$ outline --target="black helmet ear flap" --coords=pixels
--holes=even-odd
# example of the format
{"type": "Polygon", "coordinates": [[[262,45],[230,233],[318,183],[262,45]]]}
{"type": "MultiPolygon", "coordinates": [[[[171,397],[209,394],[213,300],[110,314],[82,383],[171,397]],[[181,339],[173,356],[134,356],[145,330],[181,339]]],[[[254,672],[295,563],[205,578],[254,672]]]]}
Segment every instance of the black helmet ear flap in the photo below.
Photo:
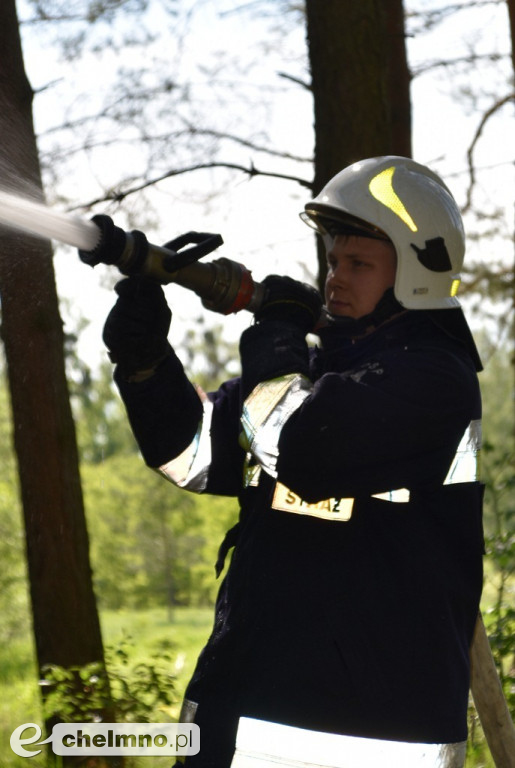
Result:
{"type": "Polygon", "coordinates": [[[466,348],[474,364],[476,371],[479,372],[483,370],[483,365],[477,347],[461,307],[438,310],[426,310],[427,316],[442,330],[449,336],[461,342],[466,348]]]}

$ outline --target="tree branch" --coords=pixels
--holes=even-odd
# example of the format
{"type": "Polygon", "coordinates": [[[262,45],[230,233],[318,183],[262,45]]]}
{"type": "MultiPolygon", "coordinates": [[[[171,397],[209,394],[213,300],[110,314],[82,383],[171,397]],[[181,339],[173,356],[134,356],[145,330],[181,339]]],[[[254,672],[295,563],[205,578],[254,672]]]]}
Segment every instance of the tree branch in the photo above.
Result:
{"type": "Polygon", "coordinates": [[[290,81],[300,86],[306,90],[312,92],[313,90],[312,84],[299,78],[293,76],[287,73],[278,71],[278,76],[282,78],[290,81]]]}
{"type": "MultiPolygon", "coordinates": [[[[187,133],[191,135],[212,137],[218,139],[231,141],[254,151],[261,152],[271,156],[293,160],[297,162],[313,162],[313,158],[303,157],[280,150],[274,150],[263,146],[235,135],[225,132],[209,129],[197,128],[187,121],[184,121],[187,133]]],[[[174,135],[180,137],[183,132],[177,131],[174,135]]],[[[166,138],[169,142],[169,137],[166,138]]]]}
{"type": "Polygon", "coordinates": [[[201,170],[219,168],[226,168],[242,172],[246,174],[251,178],[257,176],[263,176],[290,181],[297,183],[311,191],[312,187],[312,182],[295,176],[284,174],[259,170],[252,164],[248,167],[233,163],[219,162],[210,162],[212,163],[199,164],[181,169],[175,169],[159,176],[128,188],[124,190],[107,192],[106,195],[68,209],[70,211],[81,209],[90,209],[95,205],[104,202],[120,202],[131,195],[155,185],[160,182],[169,178],[191,172],[197,170],[201,170]]]}
{"type": "MultiPolygon", "coordinates": [[[[165,134],[145,134],[143,140],[139,137],[130,140],[125,140],[127,144],[142,142],[167,142],[189,136],[209,137],[223,141],[228,141],[256,152],[260,152],[269,156],[304,163],[313,163],[313,157],[300,156],[280,149],[276,150],[227,132],[198,128],[187,121],[183,121],[184,129],[165,134]]],[[[52,127],[38,135],[44,137],[67,130],[73,131],[94,122],[98,123],[99,119],[115,120],[105,111],[98,115],[88,115],[73,121],[68,120],[61,125],[52,127]]],[[[121,140],[117,135],[114,139],[94,141],[90,140],[84,141],[83,145],[78,145],[75,151],[91,150],[97,147],[106,147],[121,140]]]]}
{"type": "Polygon", "coordinates": [[[515,100],[515,92],[512,92],[494,103],[484,114],[477,128],[472,141],[467,151],[467,159],[470,182],[467,191],[466,202],[461,212],[465,213],[469,210],[472,204],[472,195],[476,180],[473,155],[477,144],[489,119],[505,105],[511,101],[515,100]]]}
{"type": "Polygon", "coordinates": [[[465,0],[465,2],[453,3],[433,10],[407,11],[406,16],[408,21],[415,20],[420,22],[420,26],[414,31],[417,33],[430,30],[437,25],[451,16],[461,11],[473,8],[479,8],[491,5],[495,5],[499,4],[499,0],[465,0]]]}
{"type": "Polygon", "coordinates": [[[422,76],[435,70],[440,68],[447,69],[461,65],[465,65],[469,66],[476,63],[504,61],[503,60],[509,58],[509,54],[495,53],[490,54],[469,54],[452,59],[440,60],[436,60],[425,63],[411,69],[411,75],[412,79],[422,76]]]}

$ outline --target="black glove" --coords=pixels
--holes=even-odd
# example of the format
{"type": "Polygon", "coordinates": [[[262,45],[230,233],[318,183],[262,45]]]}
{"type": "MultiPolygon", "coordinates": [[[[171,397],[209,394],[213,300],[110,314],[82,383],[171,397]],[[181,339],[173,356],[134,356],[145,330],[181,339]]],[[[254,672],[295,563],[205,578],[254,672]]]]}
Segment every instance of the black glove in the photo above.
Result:
{"type": "Polygon", "coordinates": [[[286,276],[270,275],[264,279],[262,284],[265,288],[264,300],[259,308],[255,313],[255,317],[258,322],[269,321],[285,322],[298,327],[305,335],[313,330],[321,314],[323,303],[319,292],[311,286],[286,276]]]}
{"type": "Polygon", "coordinates": [[[263,282],[265,289],[264,300],[255,315],[258,322],[243,332],[240,341],[240,354],[242,366],[241,386],[242,398],[246,398],[258,383],[288,374],[297,373],[309,378],[309,356],[305,335],[313,330],[320,317],[322,309],[322,300],[320,294],[310,286],[287,277],[272,275],[265,278],[263,282]]]}
{"type": "Polygon", "coordinates": [[[137,373],[150,371],[166,358],[171,348],[167,340],[171,319],[171,312],[166,302],[163,290],[160,284],[145,277],[133,276],[116,283],[115,290],[119,298],[109,314],[104,327],[103,340],[109,351],[112,362],[117,363],[123,376],[128,379],[137,379],[137,373]]]}

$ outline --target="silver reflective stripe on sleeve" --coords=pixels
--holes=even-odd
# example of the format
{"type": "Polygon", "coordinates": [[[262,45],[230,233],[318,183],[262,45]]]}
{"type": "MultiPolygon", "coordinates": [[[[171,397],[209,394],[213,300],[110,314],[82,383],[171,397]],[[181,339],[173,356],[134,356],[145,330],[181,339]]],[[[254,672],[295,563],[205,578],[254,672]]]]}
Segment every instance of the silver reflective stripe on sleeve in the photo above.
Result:
{"type": "Polygon", "coordinates": [[[205,396],[203,402],[203,415],[192,443],[176,458],[157,468],[158,472],[171,482],[180,487],[195,492],[200,493],[206,489],[208,473],[211,462],[211,425],[213,405],[205,396]]]}
{"type": "Polygon", "coordinates": [[[231,768],[265,768],[270,765],[303,768],[369,768],[463,768],[466,754],[466,742],[443,744],[402,742],[372,739],[312,731],[291,726],[245,718],[240,718],[237,736],[236,749],[231,768]]]}
{"type": "Polygon", "coordinates": [[[373,497],[395,503],[408,503],[410,500],[410,491],[404,487],[399,489],[395,489],[384,492],[383,493],[373,494],[373,497]]]}
{"type": "Polygon", "coordinates": [[[443,485],[470,482],[475,482],[478,478],[478,459],[482,441],[482,435],[481,420],[472,420],[467,428],[460,442],[456,453],[443,485]]]}
{"type": "Polygon", "coordinates": [[[278,443],[282,428],[291,415],[295,412],[312,391],[312,383],[308,378],[299,374],[289,374],[284,376],[258,384],[244,402],[241,420],[243,431],[243,446],[247,451],[251,452],[264,470],[273,477],[277,476],[276,468],[278,455],[278,443]]]}
{"type": "MultiPolygon", "coordinates": [[[[258,384],[254,389],[244,403],[241,420],[243,434],[240,440],[242,446],[248,453],[248,458],[253,456],[257,464],[248,464],[244,474],[244,486],[257,485],[261,468],[276,479],[277,475],[278,444],[282,428],[291,415],[312,392],[312,382],[301,374],[290,374],[258,384]]],[[[464,433],[444,483],[444,485],[472,482],[478,479],[478,458],[481,445],[481,420],[472,420],[464,433]]],[[[410,489],[399,488],[372,495],[376,498],[396,503],[407,503],[410,499],[410,489]]],[[[306,501],[301,503],[305,506],[301,511],[305,512],[306,501]]],[[[293,511],[293,507],[289,507],[287,511],[293,511]]],[[[327,502],[322,500],[319,505],[327,502]]],[[[349,502],[354,499],[344,499],[349,502]]],[[[289,491],[291,496],[296,495],[289,491]]]]}

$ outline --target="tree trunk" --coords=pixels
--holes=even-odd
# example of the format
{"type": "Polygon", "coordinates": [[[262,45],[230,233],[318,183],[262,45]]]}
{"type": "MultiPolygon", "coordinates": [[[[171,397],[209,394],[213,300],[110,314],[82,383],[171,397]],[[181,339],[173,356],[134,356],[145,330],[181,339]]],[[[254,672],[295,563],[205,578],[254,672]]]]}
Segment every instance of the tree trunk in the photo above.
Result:
{"type": "MultiPolygon", "coordinates": [[[[350,163],[368,157],[387,154],[411,155],[411,135],[410,82],[405,45],[403,0],[326,0],[322,5],[316,0],[306,0],[306,7],[308,43],[314,100],[315,154],[314,193],[317,194],[329,179],[350,163]]],[[[325,279],[325,254],[319,249],[319,280],[322,287],[325,279]]]]}
{"type": "Polygon", "coordinates": [[[476,708],[492,757],[497,768],[515,768],[515,730],[496,669],[481,615],[476,624],[471,650],[471,690],[476,708]]]}
{"type": "MultiPolygon", "coordinates": [[[[515,75],[515,0],[507,0],[507,6],[509,22],[511,47],[511,54],[512,70],[515,75]]],[[[515,380],[515,257],[514,260],[514,273],[512,303],[512,320],[511,329],[512,351],[512,356],[511,360],[514,382],[515,380]]],[[[515,441],[515,417],[512,432],[515,441]]],[[[515,220],[514,223],[514,235],[513,240],[515,245],[515,220]]],[[[514,667],[515,665],[515,656],[514,658],[514,667]]]]}
{"type": "MultiPolygon", "coordinates": [[[[38,667],[50,664],[79,667],[99,661],[103,670],[103,651],[99,621],[92,585],[87,534],[79,472],[78,451],[65,374],[62,322],[59,313],[50,242],[5,230],[0,241],[0,290],[2,310],[2,336],[5,348],[13,417],[13,434],[26,532],[26,543],[38,667]]],[[[4,0],[0,5],[0,121],[2,182],[12,190],[32,191],[34,197],[42,197],[38,157],[32,119],[32,91],[24,70],[15,0],[4,0]]]]}
{"type": "MultiPolygon", "coordinates": [[[[512,287],[512,312],[511,335],[511,362],[513,379],[515,388],[515,251],[514,254],[513,274],[512,287]]],[[[511,53],[512,71],[515,76],[515,0],[507,0],[507,6],[509,21],[511,48],[511,53]]],[[[514,441],[513,448],[515,448],[515,401],[514,403],[512,436],[514,441]]],[[[514,652],[511,664],[511,673],[515,675],[515,654],[514,652]]],[[[514,217],[514,223],[513,242],[515,247],[515,214],[514,217]]],[[[512,459],[512,466],[515,471],[515,455],[512,459]]]]}

